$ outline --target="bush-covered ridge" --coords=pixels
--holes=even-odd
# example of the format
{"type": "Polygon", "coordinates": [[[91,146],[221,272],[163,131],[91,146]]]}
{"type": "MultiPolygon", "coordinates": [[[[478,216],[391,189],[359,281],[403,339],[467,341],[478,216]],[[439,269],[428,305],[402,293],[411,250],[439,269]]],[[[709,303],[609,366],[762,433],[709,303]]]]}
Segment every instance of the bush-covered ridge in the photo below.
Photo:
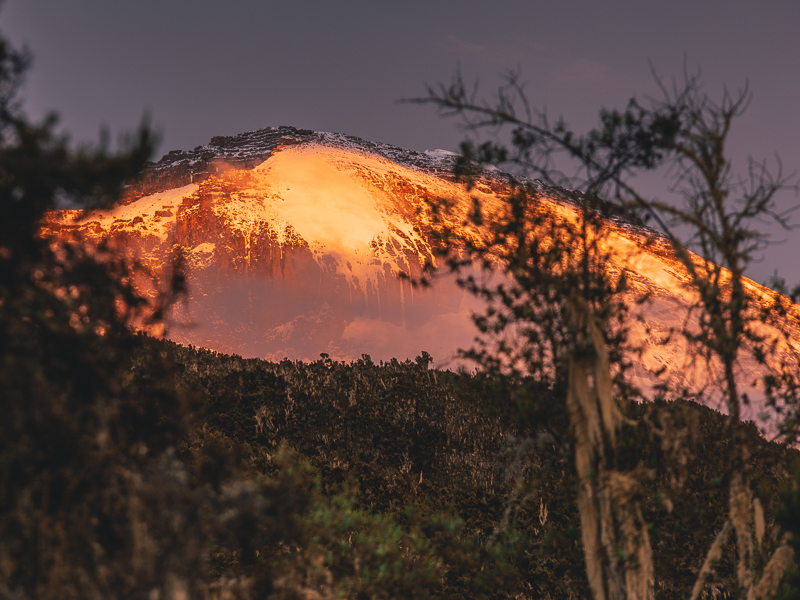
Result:
{"type": "MultiPolygon", "coordinates": [[[[382,535],[395,551],[414,542],[421,555],[406,549],[403,561],[415,556],[437,566],[430,580],[420,577],[397,588],[396,592],[420,594],[419,584],[433,597],[496,596],[589,597],[583,566],[568,427],[563,407],[548,397],[548,392],[520,388],[509,381],[476,374],[431,370],[425,352],[414,361],[375,364],[367,357],[348,365],[324,358],[312,363],[290,362],[273,363],[160,342],[162,355],[176,364],[180,385],[196,398],[200,407],[197,427],[183,450],[196,461],[198,448],[218,448],[220,455],[235,451],[251,477],[279,477],[281,447],[291,447],[318,483],[307,512],[297,515],[308,539],[327,548],[319,563],[332,580],[348,581],[369,596],[363,573],[353,575],[353,562],[392,560],[392,554],[377,549],[382,535]],[[336,536],[348,533],[351,543],[339,555],[330,551],[336,536]],[[371,541],[359,549],[352,547],[352,535],[357,529],[371,541]]],[[[630,426],[624,431],[626,452],[620,458],[638,467],[646,482],[644,504],[654,548],[657,598],[688,597],[703,556],[726,519],[728,458],[733,441],[724,416],[698,404],[676,402],[629,406],[630,426]],[[655,433],[669,421],[682,439],[660,437],[655,433]]],[[[768,535],[774,527],[780,489],[789,487],[798,454],[764,441],[752,427],[753,477],[765,509],[768,535]]],[[[707,590],[731,595],[736,590],[733,558],[724,559],[707,590]]],[[[220,575],[237,565],[237,549],[229,548],[216,556],[220,575]]],[[[285,564],[287,554],[271,554],[273,564],[285,564]]]]}

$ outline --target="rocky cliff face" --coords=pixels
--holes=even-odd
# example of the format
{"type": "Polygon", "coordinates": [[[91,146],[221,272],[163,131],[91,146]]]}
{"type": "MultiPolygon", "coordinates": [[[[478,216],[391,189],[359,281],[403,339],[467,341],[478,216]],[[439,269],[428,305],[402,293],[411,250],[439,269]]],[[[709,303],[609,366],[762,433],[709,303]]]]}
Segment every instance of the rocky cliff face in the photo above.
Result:
{"type": "MultiPolygon", "coordinates": [[[[429,200],[446,197],[465,204],[471,194],[488,203],[497,203],[509,186],[508,175],[486,170],[470,194],[452,178],[452,157],[442,152],[420,153],[345,136],[281,127],[213,140],[189,152],[171,152],[147,168],[140,181],[129,187],[121,205],[109,211],[53,213],[44,230],[61,237],[76,232],[90,241],[109,240],[150,271],[157,282],[167,277],[171,257],[177,252],[186,256],[190,289],[188,305],[176,309],[168,336],[174,340],[236,354],[274,359],[314,359],[324,352],[336,359],[353,359],[369,353],[373,359],[412,358],[424,350],[432,354],[440,366],[452,365],[457,348],[470,346],[475,333],[470,314],[479,304],[449,277],[439,278],[431,289],[412,288],[397,276],[402,271],[418,277],[424,264],[435,261],[429,200]]],[[[645,387],[654,381],[654,373],[666,367],[674,382],[695,388],[709,382],[713,369],[694,364],[684,342],[676,338],[667,345],[658,342],[682,327],[692,298],[678,267],[662,245],[641,249],[642,231],[621,221],[609,225],[616,269],[625,269],[633,282],[631,305],[636,294],[648,292],[652,300],[638,309],[644,320],[632,322],[632,338],[645,348],[636,373],[645,387]]],[[[540,187],[546,203],[569,218],[571,204],[565,191],[540,187]]],[[[743,365],[742,380],[749,386],[764,368],[754,363],[743,365]]],[[[151,281],[143,277],[139,285],[147,293],[156,293],[151,281]]],[[[752,288],[767,297],[769,292],[752,283],[752,288]]]]}
{"type": "MultiPolygon", "coordinates": [[[[452,180],[449,157],[441,153],[422,154],[364,142],[350,137],[278,127],[229,138],[214,138],[209,145],[187,152],[172,152],[148,167],[140,181],[129,187],[121,205],[110,211],[85,214],[74,211],[54,212],[44,229],[59,236],[76,232],[91,241],[108,240],[163,280],[171,257],[178,251],[187,258],[190,288],[189,304],[177,311],[168,336],[175,340],[248,356],[314,359],[324,352],[342,360],[370,353],[376,359],[415,357],[423,350],[436,354],[442,365],[473,338],[468,308],[473,304],[450,280],[430,291],[414,289],[396,277],[401,270],[418,277],[424,264],[435,260],[428,239],[428,200],[465,193],[452,180]]],[[[139,285],[147,293],[156,293],[144,277],[139,285]]]]}

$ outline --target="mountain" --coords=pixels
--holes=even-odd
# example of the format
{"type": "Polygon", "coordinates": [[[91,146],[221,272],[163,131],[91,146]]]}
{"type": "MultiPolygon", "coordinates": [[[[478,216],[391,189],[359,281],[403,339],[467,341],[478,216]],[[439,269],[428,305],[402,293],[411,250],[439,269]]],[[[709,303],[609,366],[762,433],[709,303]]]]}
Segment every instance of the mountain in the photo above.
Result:
{"type": "MultiPolygon", "coordinates": [[[[138,286],[152,296],[169,276],[170,259],[177,251],[185,255],[190,289],[188,304],[177,308],[166,336],[175,341],[248,357],[313,360],[323,352],[336,360],[351,360],[368,353],[374,360],[407,359],[428,351],[440,366],[454,366],[457,349],[470,346],[476,332],[470,316],[481,304],[458,287],[453,276],[437,277],[430,289],[413,288],[397,276],[401,271],[419,277],[426,262],[436,262],[430,201],[444,197],[468,207],[470,195],[495,206],[509,189],[511,176],[487,168],[470,192],[454,179],[452,153],[437,150],[423,153],[337,134],[280,127],[215,139],[191,151],[172,151],[146,169],[140,180],[128,188],[122,203],[111,211],[55,211],[44,225],[45,232],[59,236],[78,234],[91,241],[106,240],[140,263],[153,277],[140,276],[138,286]]],[[[608,222],[614,258],[609,268],[626,271],[632,283],[629,298],[635,317],[630,321],[632,342],[644,348],[634,376],[645,389],[656,383],[655,373],[664,369],[674,384],[694,390],[713,382],[719,370],[693,359],[685,341],[669,332],[682,329],[694,297],[680,266],[664,241],[646,244],[652,232],[619,218],[608,222]],[[646,293],[651,300],[639,306],[634,300],[646,293]]],[[[536,182],[544,204],[566,218],[574,217],[574,194],[536,182]]],[[[763,397],[757,384],[765,368],[752,359],[743,361],[739,379],[753,397],[763,397]]],[[[800,349],[800,333],[794,329],[777,360],[793,360],[792,351],[800,349]]],[[[775,293],[749,280],[748,287],[767,303],[775,293]]],[[[754,403],[745,418],[762,421],[761,403],[754,403]]],[[[774,337],[777,332],[766,328],[763,333],[774,337]]]]}

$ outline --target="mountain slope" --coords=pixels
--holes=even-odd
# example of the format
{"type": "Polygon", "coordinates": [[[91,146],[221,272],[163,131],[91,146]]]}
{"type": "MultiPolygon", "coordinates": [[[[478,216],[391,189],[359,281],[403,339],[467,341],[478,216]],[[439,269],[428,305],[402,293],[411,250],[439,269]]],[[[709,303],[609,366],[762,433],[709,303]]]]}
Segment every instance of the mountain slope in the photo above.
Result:
{"type": "MultiPolygon", "coordinates": [[[[92,241],[109,240],[152,271],[157,282],[169,277],[166,266],[177,251],[186,257],[190,287],[189,304],[176,310],[168,337],[176,341],[252,357],[314,360],[322,352],[338,360],[351,360],[368,353],[374,359],[411,358],[426,350],[443,366],[453,365],[458,347],[468,347],[475,336],[470,314],[481,305],[460,289],[452,277],[438,277],[430,289],[413,288],[396,276],[402,271],[416,277],[427,262],[437,262],[431,234],[431,200],[446,198],[466,207],[472,195],[490,206],[499,204],[509,188],[509,175],[485,170],[470,193],[452,176],[452,156],[443,152],[420,153],[340,135],[287,128],[270,128],[229,138],[213,138],[210,144],[187,152],[172,152],[148,167],[140,181],[130,187],[122,204],[112,210],[87,213],[66,210],[52,215],[44,229],[61,237],[75,232],[92,241]]],[[[631,281],[630,304],[643,320],[631,319],[632,342],[644,348],[635,376],[646,389],[656,381],[654,374],[665,368],[675,385],[695,390],[713,382],[716,370],[696,360],[680,336],[669,336],[687,321],[694,296],[677,261],[670,257],[666,243],[644,244],[651,232],[620,220],[609,222],[609,241],[615,258],[609,268],[626,271],[631,281]],[[634,300],[647,293],[651,300],[639,307],[634,300]]],[[[564,218],[574,218],[574,207],[567,192],[537,183],[543,202],[564,218]]],[[[744,360],[740,380],[755,398],[761,395],[754,383],[764,373],[764,366],[744,360]]],[[[780,361],[792,361],[800,336],[795,330],[779,356],[780,361]]],[[[773,292],[750,281],[749,286],[767,303],[773,292]]],[[[145,293],[156,294],[158,285],[143,277],[139,285],[145,293]]],[[[761,421],[760,408],[753,405],[745,418],[761,421]]]]}

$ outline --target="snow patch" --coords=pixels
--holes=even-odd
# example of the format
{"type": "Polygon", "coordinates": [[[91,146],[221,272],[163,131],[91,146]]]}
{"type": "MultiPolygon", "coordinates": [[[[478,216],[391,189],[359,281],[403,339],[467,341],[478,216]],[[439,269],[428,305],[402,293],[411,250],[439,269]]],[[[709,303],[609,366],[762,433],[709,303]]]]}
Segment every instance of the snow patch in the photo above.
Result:
{"type": "Polygon", "coordinates": [[[176,220],[177,210],[184,198],[194,193],[199,188],[196,183],[180,187],[143,197],[138,200],[126,205],[121,205],[106,211],[94,211],[84,218],[83,222],[99,221],[103,228],[108,231],[117,228],[140,229],[150,235],[156,236],[162,242],[167,242],[174,226],[176,220]],[[139,217],[143,221],[135,221],[139,217]]]}

